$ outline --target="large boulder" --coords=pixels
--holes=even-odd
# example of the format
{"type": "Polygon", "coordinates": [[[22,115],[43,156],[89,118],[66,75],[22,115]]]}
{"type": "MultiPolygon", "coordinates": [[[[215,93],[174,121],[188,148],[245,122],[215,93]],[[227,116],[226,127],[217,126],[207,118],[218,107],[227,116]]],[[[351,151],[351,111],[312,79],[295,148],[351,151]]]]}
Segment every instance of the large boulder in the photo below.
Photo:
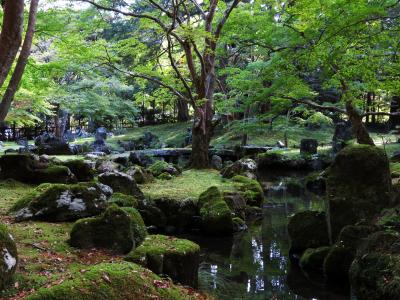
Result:
{"type": "Polygon", "coordinates": [[[94,169],[92,164],[88,161],[83,160],[79,159],[74,159],[76,160],[70,160],[63,163],[61,164],[69,168],[72,173],[74,174],[78,181],[83,182],[89,181],[93,180],[94,174],[94,169]]]}
{"type": "Polygon", "coordinates": [[[309,248],[318,248],[324,246],[329,246],[328,229],[326,220],[326,216],[324,212],[314,211],[303,211],[296,214],[289,218],[288,227],[288,232],[290,237],[291,243],[291,248],[290,252],[294,254],[302,253],[304,251],[309,248]]]}
{"type": "Polygon", "coordinates": [[[118,192],[133,196],[138,199],[145,198],[142,192],[137,185],[134,179],[130,176],[124,173],[116,171],[111,172],[106,172],[99,175],[98,180],[102,183],[111,187],[114,192],[118,192]]]}
{"type": "Polygon", "coordinates": [[[359,300],[395,300],[399,299],[400,291],[400,237],[398,233],[384,232],[380,231],[370,235],[364,244],[358,250],[357,255],[350,268],[350,284],[354,293],[359,300]]]}
{"type": "Polygon", "coordinates": [[[221,171],[222,176],[225,178],[231,178],[237,175],[241,175],[247,177],[251,179],[255,179],[256,175],[257,165],[255,161],[251,159],[241,159],[226,167],[221,171]]]}
{"type": "Polygon", "coordinates": [[[102,184],[90,183],[83,183],[71,185],[59,184],[51,184],[48,183],[37,186],[33,191],[16,202],[10,210],[15,213],[15,217],[17,221],[30,220],[36,220],[53,221],[58,222],[75,220],[86,217],[100,214],[107,207],[108,203],[107,199],[111,196],[112,192],[111,188],[102,184]]]}
{"type": "Polygon", "coordinates": [[[1,253],[0,258],[1,256],[0,263],[0,290],[4,290],[7,285],[11,283],[12,279],[17,267],[18,261],[18,256],[16,244],[12,236],[9,232],[7,228],[4,224],[0,224],[0,245],[1,253]]]}
{"type": "Polygon", "coordinates": [[[139,213],[133,208],[126,209],[120,208],[112,204],[102,215],[96,217],[81,219],[76,222],[71,230],[69,244],[74,247],[90,249],[91,248],[100,248],[109,249],[117,253],[125,254],[132,250],[135,246],[137,241],[138,245],[145,237],[147,232],[139,213]]]}
{"type": "Polygon", "coordinates": [[[166,197],[154,199],[154,204],[165,214],[167,221],[166,225],[172,230],[177,231],[183,231],[192,228],[194,223],[194,217],[198,215],[197,201],[191,198],[189,198],[182,200],[178,200],[166,197]]]}
{"type": "Polygon", "coordinates": [[[224,200],[221,193],[217,187],[210,187],[207,191],[203,192],[199,197],[198,206],[200,210],[201,224],[202,229],[205,234],[210,235],[217,236],[221,236],[232,235],[233,231],[232,213],[227,204],[224,200]]]}
{"type": "Polygon", "coordinates": [[[54,134],[50,133],[44,133],[36,138],[35,140],[35,144],[37,148],[39,154],[56,155],[69,155],[73,154],[69,145],[68,142],[63,139],[56,137],[54,134]]]}
{"type": "Polygon", "coordinates": [[[374,146],[364,145],[355,145],[345,147],[342,151],[338,153],[332,165],[327,172],[327,180],[328,222],[330,223],[332,239],[334,241],[343,227],[347,225],[352,225],[361,220],[370,220],[384,208],[391,204],[391,179],[388,159],[384,151],[374,146]]]}
{"type": "Polygon", "coordinates": [[[44,183],[72,183],[76,182],[76,178],[67,166],[55,165],[47,163],[42,163],[36,156],[29,154],[9,154],[0,157],[0,168],[1,170],[0,177],[4,179],[11,178],[22,182],[35,184],[44,183]]]}
{"type": "Polygon", "coordinates": [[[85,272],[76,271],[72,275],[60,283],[50,286],[43,287],[24,299],[29,300],[70,300],[74,299],[89,300],[111,299],[114,300],[132,300],[141,299],[145,300],[156,299],[170,300],[187,299],[197,299],[201,297],[192,291],[193,289],[188,290],[173,284],[168,280],[164,280],[152,272],[133,263],[127,262],[114,262],[110,263],[102,263],[87,267],[85,272]]]}
{"type": "Polygon", "coordinates": [[[175,238],[175,237],[159,235],[149,235],[141,245],[130,253],[128,255],[125,260],[137,263],[151,270],[157,274],[164,274],[169,276],[176,282],[194,287],[197,287],[198,276],[199,258],[200,247],[196,244],[188,240],[175,238]]]}

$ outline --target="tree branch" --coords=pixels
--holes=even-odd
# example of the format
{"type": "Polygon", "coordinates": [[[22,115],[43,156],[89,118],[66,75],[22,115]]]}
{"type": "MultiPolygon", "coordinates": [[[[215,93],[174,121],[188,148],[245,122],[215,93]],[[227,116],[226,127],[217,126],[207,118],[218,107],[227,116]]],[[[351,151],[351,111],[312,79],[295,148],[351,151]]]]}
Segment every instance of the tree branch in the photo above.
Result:
{"type": "Polygon", "coordinates": [[[239,4],[241,0],[234,0],[230,7],[225,11],[223,16],[221,20],[219,22],[215,31],[214,35],[216,39],[218,39],[225,24],[230,15],[234,8],[239,4]]]}

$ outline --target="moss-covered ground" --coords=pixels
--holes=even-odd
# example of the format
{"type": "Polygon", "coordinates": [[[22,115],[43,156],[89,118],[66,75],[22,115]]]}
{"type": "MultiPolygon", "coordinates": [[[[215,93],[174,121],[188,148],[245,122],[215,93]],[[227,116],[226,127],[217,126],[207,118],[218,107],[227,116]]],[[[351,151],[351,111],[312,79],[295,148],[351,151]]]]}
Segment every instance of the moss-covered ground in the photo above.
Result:
{"type": "Polygon", "coordinates": [[[208,188],[212,186],[217,186],[223,191],[228,191],[234,189],[234,185],[231,180],[225,179],[220,176],[218,171],[209,169],[211,170],[186,170],[180,175],[168,181],[156,179],[153,183],[145,184],[140,186],[145,195],[154,199],[166,197],[171,199],[182,200],[188,198],[198,198],[198,196],[208,188]]]}
{"type": "MultiPolygon", "coordinates": [[[[0,181],[0,222],[5,223],[14,237],[17,244],[19,256],[19,265],[12,285],[6,291],[0,292],[0,299],[23,299],[40,289],[46,289],[67,282],[63,286],[69,286],[71,280],[80,281],[78,274],[85,274],[86,270],[90,270],[91,266],[101,263],[120,263],[123,259],[123,255],[115,255],[104,250],[81,250],[70,247],[67,242],[73,223],[63,223],[27,222],[15,223],[8,212],[15,202],[22,197],[33,191],[35,186],[23,184],[12,180],[0,181]]],[[[167,299],[191,299],[194,297],[177,297],[188,292],[179,287],[167,294],[178,295],[167,299]]],[[[149,282],[145,281],[137,284],[153,285],[155,289],[150,289],[156,295],[162,296],[154,284],[159,279],[151,277],[149,282]]],[[[173,184],[172,189],[178,194],[182,195],[186,192],[179,191],[177,182],[169,181],[173,184]]],[[[205,296],[189,291],[198,299],[205,299],[205,296]]],[[[194,196],[204,190],[199,189],[191,192],[194,196]]],[[[162,182],[156,182],[154,188],[158,189],[162,182]]],[[[152,299],[142,294],[143,298],[136,299],[152,299]]],[[[188,180],[185,174],[180,180],[188,180]]],[[[196,175],[190,173],[190,177],[195,179],[196,175]]],[[[171,283],[160,281],[161,285],[171,283]]],[[[213,174],[214,181],[218,174],[213,174]]],[[[208,180],[203,186],[213,181],[208,180]]],[[[146,279],[145,273],[142,277],[146,279]]],[[[164,185],[164,190],[168,189],[164,185]]]]}

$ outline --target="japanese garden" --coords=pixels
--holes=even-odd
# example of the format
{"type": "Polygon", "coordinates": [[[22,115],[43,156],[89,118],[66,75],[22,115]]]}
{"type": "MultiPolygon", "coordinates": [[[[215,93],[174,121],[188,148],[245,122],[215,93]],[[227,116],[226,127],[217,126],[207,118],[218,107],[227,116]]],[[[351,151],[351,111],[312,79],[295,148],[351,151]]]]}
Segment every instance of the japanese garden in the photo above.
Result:
{"type": "Polygon", "coordinates": [[[400,0],[0,0],[0,299],[19,300],[237,299],[400,300],[400,0]]]}

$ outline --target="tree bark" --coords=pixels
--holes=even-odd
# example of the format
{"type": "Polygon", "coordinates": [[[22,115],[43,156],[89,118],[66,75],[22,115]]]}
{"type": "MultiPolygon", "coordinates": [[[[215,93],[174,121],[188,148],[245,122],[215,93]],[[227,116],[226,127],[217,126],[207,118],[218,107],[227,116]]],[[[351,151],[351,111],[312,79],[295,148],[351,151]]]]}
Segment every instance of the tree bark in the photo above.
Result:
{"type": "Polygon", "coordinates": [[[186,101],[182,99],[178,99],[176,105],[177,103],[177,121],[180,122],[185,122],[189,121],[189,112],[188,105],[187,101],[186,101]]]}
{"type": "Polygon", "coordinates": [[[24,0],[6,0],[4,3],[4,11],[3,22],[0,37],[0,89],[6,79],[9,72],[14,61],[21,43],[22,39],[23,28],[24,6],[24,0]]]}
{"type": "Polygon", "coordinates": [[[39,0],[31,0],[29,16],[27,31],[25,37],[25,38],[16,66],[2,100],[0,104],[0,122],[4,122],[8,112],[22,78],[29,56],[30,56],[32,43],[35,30],[37,12],[39,0]]]}
{"type": "Polygon", "coordinates": [[[346,112],[350,121],[352,125],[352,129],[356,137],[358,143],[360,144],[375,145],[367,130],[362,121],[362,116],[352,104],[349,100],[347,103],[346,101],[346,112]]]}

